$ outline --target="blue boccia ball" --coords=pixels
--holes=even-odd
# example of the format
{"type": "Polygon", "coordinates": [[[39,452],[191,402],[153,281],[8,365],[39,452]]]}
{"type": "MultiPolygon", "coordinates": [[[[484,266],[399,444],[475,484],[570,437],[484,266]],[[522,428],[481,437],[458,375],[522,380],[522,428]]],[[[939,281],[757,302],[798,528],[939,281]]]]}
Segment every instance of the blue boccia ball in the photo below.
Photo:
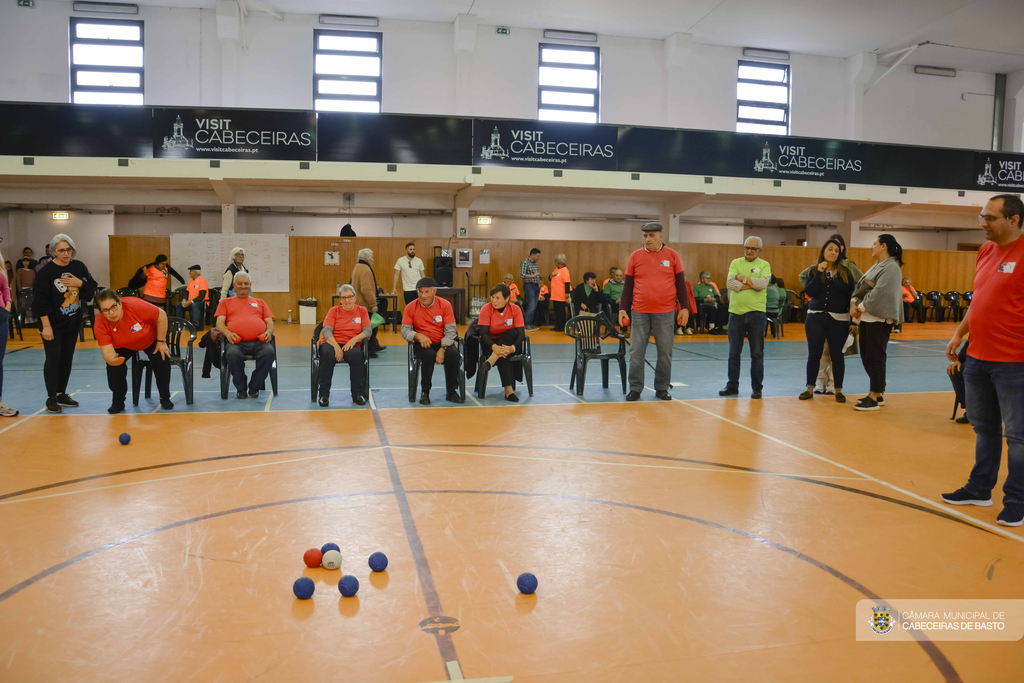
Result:
{"type": "Polygon", "coordinates": [[[332,542],[328,542],[321,547],[321,553],[323,554],[330,550],[336,550],[340,552],[340,548],[337,544],[332,542]]]}
{"type": "Polygon", "coordinates": [[[313,579],[306,577],[301,577],[293,583],[293,591],[296,597],[303,600],[311,598],[315,590],[315,585],[313,579]]]}
{"type": "Polygon", "coordinates": [[[374,572],[382,572],[388,567],[388,558],[383,552],[375,552],[369,557],[368,562],[370,569],[374,572]]]}
{"type": "Polygon", "coordinates": [[[533,594],[536,590],[538,586],[538,579],[531,573],[527,572],[520,575],[517,580],[517,586],[520,592],[524,594],[533,594]]]}
{"type": "Polygon", "coordinates": [[[123,445],[128,445],[131,439],[130,434],[126,433],[122,433],[119,437],[119,442],[123,445]]]}
{"type": "Polygon", "coordinates": [[[338,585],[339,591],[343,597],[351,597],[355,596],[359,588],[359,581],[355,576],[349,575],[344,575],[339,581],[338,585]]]}

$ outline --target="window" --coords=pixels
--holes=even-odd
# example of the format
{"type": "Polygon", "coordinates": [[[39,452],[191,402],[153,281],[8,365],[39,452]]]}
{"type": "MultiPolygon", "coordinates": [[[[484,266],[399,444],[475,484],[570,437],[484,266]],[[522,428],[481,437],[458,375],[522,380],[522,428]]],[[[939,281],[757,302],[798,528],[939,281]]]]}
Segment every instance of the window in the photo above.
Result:
{"type": "Polygon", "coordinates": [[[70,84],[71,102],[77,104],[103,104],[142,105],[144,101],[144,46],[142,21],[98,19],[70,17],[70,84]]]}
{"type": "Polygon", "coordinates": [[[314,109],[320,111],[381,112],[382,58],[382,33],[315,29],[314,34],[314,69],[313,92],[314,109]]]}
{"type": "Polygon", "coordinates": [[[600,48],[540,43],[539,51],[538,119],[547,120],[598,123],[599,119],[600,89],[600,48]]]}
{"type": "Polygon", "coordinates": [[[740,60],[738,68],[737,89],[737,132],[763,133],[785,135],[789,133],[790,76],[789,65],[744,61],[740,60]]]}

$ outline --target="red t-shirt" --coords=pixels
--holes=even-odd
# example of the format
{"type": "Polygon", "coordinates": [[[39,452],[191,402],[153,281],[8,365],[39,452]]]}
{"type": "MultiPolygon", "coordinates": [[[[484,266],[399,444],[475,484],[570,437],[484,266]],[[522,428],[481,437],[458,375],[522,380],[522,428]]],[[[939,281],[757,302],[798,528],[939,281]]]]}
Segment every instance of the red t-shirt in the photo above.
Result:
{"type": "Polygon", "coordinates": [[[496,339],[505,332],[512,329],[525,326],[522,310],[516,304],[510,303],[506,304],[503,311],[499,312],[489,303],[485,304],[481,309],[479,317],[479,325],[489,327],[492,338],[496,339]]]}
{"type": "Polygon", "coordinates": [[[570,283],[571,279],[569,271],[567,267],[563,267],[556,270],[553,275],[551,281],[551,300],[563,302],[566,301],[565,289],[565,285],[570,283]]]}
{"type": "Polygon", "coordinates": [[[140,352],[156,342],[156,326],[159,319],[160,308],[136,297],[126,297],[121,299],[122,319],[113,324],[101,314],[95,320],[95,337],[99,346],[113,345],[115,349],[127,349],[140,352]]]}
{"type": "Polygon", "coordinates": [[[663,245],[658,252],[649,252],[643,248],[634,251],[630,256],[625,274],[633,277],[633,295],[632,310],[643,313],[664,313],[676,310],[676,274],[682,273],[683,269],[679,255],[675,250],[663,245]]]}
{"type": "Polygon", "coordinates": [[[983,361],[1024,363],[1024,236],[1001,248],[991,241],[982,244],[978,253],[973,297],[969,312],[970,328],[970,342],[967,355],[983,361]]]}
{"type": "Polygon", "coordinates": [[[166,290],[168,282],[166,273],[154,265],[149,267],[145,273],[147,280],[144,290],[145,295],[157,298],[166,298],[166,290]]]}
{"type": "Polygon", "coordinates": [[[343,345],[355,336],[361,333],[364,327],[370,327],[370,315],[365,307],[357,305],[350,311],[346,311],[340,304],[330,309],[323,323],[325,327],[329,326],[333,327],[333,337],[338,344],[343,345]]]}
{"type": "Polygon", "coordinates": [[[440,343],[444,336],[444,328],[446,324],[455,323],[456,321],[451,304],[445,299],[435,296],[434,303],[429,307],[423,307],[417,299],[408,304],[404,310],[402,322],[403,325],[411,325],[416,333],[421,333],[428,337],[432,343],[440,343]]]}
{"type": "Polygon", "coordinates": [[[216,317],[226,317],[225,324],[229,331],[239,335],[242,341],[256,341],[267,329],[265,319],[274,317],[264,300],[253,297],[241,298],[237,297],[222,298],[215,313],[216,317]]]}

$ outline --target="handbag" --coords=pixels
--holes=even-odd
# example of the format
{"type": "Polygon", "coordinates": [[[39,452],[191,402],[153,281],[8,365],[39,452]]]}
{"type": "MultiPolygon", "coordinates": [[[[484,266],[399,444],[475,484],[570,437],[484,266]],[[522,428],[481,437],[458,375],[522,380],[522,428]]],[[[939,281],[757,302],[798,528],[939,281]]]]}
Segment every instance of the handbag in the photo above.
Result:
{"type": "Polygon", "coordinates": [[[858,336],[850,332],[843,347],[843,352],[844,356],[859,355],[859,343],[858,336]]]}
{"type": "Polygon", "coordinates": [[[370,319],[371,327],[374,328],[378,327],[384,324],[385,322],[384,318],[377,312],[372,312],[370,319]]]}

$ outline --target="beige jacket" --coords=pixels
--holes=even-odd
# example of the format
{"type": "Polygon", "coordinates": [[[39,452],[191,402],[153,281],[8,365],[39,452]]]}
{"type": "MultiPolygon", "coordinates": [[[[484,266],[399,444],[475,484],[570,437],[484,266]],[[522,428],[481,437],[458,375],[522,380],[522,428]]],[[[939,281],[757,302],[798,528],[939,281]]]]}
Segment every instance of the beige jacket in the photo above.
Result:
{"type": "Polygon", "coordinates": [[[377,294],[374,275],[370,267],[366,264],[358,261],[353,270],[351,277],[351,284],[356,292],[356,303],[367,308],[368,311],[372,313],[378,311],[377,294]]]}

